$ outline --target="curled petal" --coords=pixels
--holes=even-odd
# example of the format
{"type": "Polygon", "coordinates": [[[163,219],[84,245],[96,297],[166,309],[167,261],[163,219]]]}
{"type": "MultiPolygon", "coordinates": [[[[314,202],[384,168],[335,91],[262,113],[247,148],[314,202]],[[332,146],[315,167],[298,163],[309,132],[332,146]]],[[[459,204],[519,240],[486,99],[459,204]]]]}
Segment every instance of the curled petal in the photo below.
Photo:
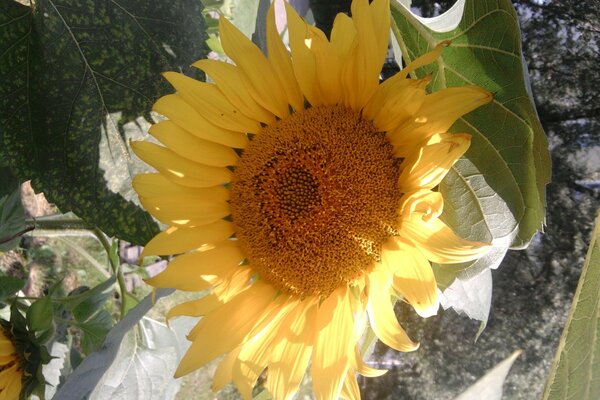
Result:
{"type": "Polygon", "coordinates": [[[442,213],[444,205],[443,197],[440,193],[425,189],[419,189],[414,191],[406,193],[401,199],[400,202],[399,213],[401,221],[410,219],[411,215],[418,213],[420,218],[422,218],[427,221],[433,218],[437,218],[442,213]]]}
{"type": "Polygon", "coordinates": [[[410,155],[404,160],[402,165],[403,169],[398,181],[399,191],[406,192],[415,188],[419,188],[430,189],[438,185],[454,164],[467,150],[470,144],[471,135],[463,134],[442,134],[440,142],[427,145],[421,148],[419,152],[410,155]]]}
{"type": "Polygon", "coordinates": [[[387,264],[389,269],[394,271],[393,286],[413,307],[420,316],[426,318],[436,314],[439,307],[439,300],[436,281],[429,261],[416,249],[411,245],[398,241],[393,245],[384,245],[382,252],[382,263],[387,264]]]}
{"type": "Polygon", "coordinates": [[[469,261],[479,258],[487,253],[490,249],[491,245],[485,243],[469,241],[463,239],[459,237],[443,222],[437,218],[432,218],[428,220],[423,219],[421,215],[415,214],[408,220],[402,221],[400,236],[412,242],[423,254],[430,261],[443,264],[446,263],[457,263],[469,261]]]}
{"type": "Polygon", "coordinates": [[[391,301],[390,291],[391,283],[391,275],[386,271],[373,271],[369,276],[369,299],[367,307],[368,314],[372,329],[380,340],[387,345],[399,351],[407,352],[416,350],[420,345],[412,341],[399,324],[395,315],[391,301]]]}

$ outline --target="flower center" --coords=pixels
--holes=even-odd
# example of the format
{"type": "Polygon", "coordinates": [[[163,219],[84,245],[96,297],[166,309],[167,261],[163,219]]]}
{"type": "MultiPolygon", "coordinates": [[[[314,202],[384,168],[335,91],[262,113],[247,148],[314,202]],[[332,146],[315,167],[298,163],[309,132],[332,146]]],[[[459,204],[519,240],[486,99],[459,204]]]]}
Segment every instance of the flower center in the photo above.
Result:
{"type": "Polygon", "coordinates": [[[283,291],[301,296],[314,295],[326,296],[341,285],[350,283],[372,268],[373,263],[379,260],[381,245],[394,231],[400,194],[397,188],[399,173],[399,160],[394,157],[392,147],[383,133],[377,131],[372,122],[362,119],[359,113],[340,106],[320,106],[304,110],[263,129],[247,146],[234,173],[231,192],[231,208],[237,238],[251,265],[264,279],[283,291]]]}

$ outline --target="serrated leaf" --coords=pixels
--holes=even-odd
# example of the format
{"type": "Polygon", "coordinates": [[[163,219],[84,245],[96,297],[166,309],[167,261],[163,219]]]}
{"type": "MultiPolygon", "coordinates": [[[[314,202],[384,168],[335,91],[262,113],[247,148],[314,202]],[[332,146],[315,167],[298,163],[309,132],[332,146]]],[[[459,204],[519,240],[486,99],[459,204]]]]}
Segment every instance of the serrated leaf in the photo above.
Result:
{"type": "Polygon", "coordinates": [[[126,143],[140,129],[130,129],[126,125],[148,114],[155,99],[172,90],[159,74],[166,70],[180,70],[191,74],[190,63],[206,54],[201,2],[194,0],[171,2],[149,2],[141,0],[122,2],[63,0],[41,0],[35,2],[35,10],[7,1],[0,3],[0,46],[10,50],[2,54],[0,61],[0,115],[1,155],[22,180],[31,178],[34,189],[41,191],[64,212],[72,211],[93,225],[97,225],[110,236],[117,236],[130,242],[144,244],[158,231],[158,227],[146,212],[132,202],[135,197],[130,184],[131,176],[143,168],[141,162],[134,163],[126,143]]]}
{"type": "Polygon", "coordinates": [[[520,350],[516,351],[510,356],[498,364],[464,392],[454,399],[457,400],[501,400],[502,398],[503,388],[504,382],[516,358],[521,354],[520,350]]]}
{"type": "Polygon", "coordinates": [[[451,40],[452,44],[443,53],[435,64],[416,70],[418,78],[432,73],[431,91],[435,91],[448,87],[470,84],[478,85],[494,93],[494,101],[463,117],[450,130],[454,132],[467,132],[474,138],[465,158],[457,163],[448,179],[440,188],[447,202],[459,207],[466,202],[478,212],[468,221],[447,216],[449,223],[458,230],[470,230],[474,217],[485,232],[477,232],[477,237],[493,239],[511,237],[511,247],[524,247],[543,224],[545,212],[545,188],[550,176],[550,162],[547,141],[526,88],[523,68],[519,27],[517,17],[510,0],[465,0],[462,16],[456,28],[446,31],[455,25],[457,13],[443,14],[433,22],[415,17],[406,7],[396,3],[391,7],[396,36],[406,61],[410,61],[425,53],[444,40],[451,40]]]}
{"type": "Polygon", "coordinates": [[[80,329],[83,333],[81,345],[84,353],[88,354],[97,349],[104,339],[112,326],[112,320],[111,316],[107,311],[103,309],[99,311],[91,318],[85,322],[74,322],[73,325],[80,329]]]}
{"type": "Polygon", "coordinates": [[[543,400],[560,400],[564,399],[593,400],[600,398],[600,215],[598,215],[590,245],[575,294],[567,322],[560,340],[556,357],[547,382],[543,400]]]}
{"type": "Polygon", "coordinates": [[[27,324],[30,331],[44,331],[48,330],[52,327],[53,319],[53,311],[52,302],[50,298],[46,296],[39,299],[32,303],[30,307],[27,309],[26,316],[27,324]]]}
{"type": "Polygon", "coordinates": [[[0,197],[0,251],[4,252],[12,249],[16,247],[20,240],[20,235],[25,232],[25,216],[23,207],[21,202],[20,189],[16,188],[9,196],[0,197]]]}
{"type": "Polygon", "coordinates": [[[0,302],[2,302],[8,297],[13,295],[19,291],[24,287],[25,283],[26,282],[22,280],[14,277],[0,275],[0,302]]]}
{"type": "MultiPolygon", "coordinates": [[[[107,335],[102,347],[97,351],[85,358],[67,379],[56,394],[55,398],[63,400],[78,400],[89,397],[101,378],[112,364],[116,357],[122,341],[124,337],[147,312],[154,305],[153,296],[149,295],[136,306],[126,314],[124,318],[115,325],[107,335]]],[[[158,289],[156,295],[156,300],[164,296],[171,294],[174,290],[168,290],[158,289]]]]}
{"type": "MultiPolygon", "coordinates": [[[[153,399],[160,400],[173,399],[179,388],[181,382],[172,378],[183,352],[181,340],[192,326],[188,323],[184,329],[175,330],[176,326],[182,319],[178,318],[170,328],[156,321],[144,317],[138,324],[138,329],[130,331],[125,337],[119,350],[117,357],[90,397],[91,400],[104,400],[153,399]]],[[[193,323],[197,319],[190,319],[193,323]]]]}

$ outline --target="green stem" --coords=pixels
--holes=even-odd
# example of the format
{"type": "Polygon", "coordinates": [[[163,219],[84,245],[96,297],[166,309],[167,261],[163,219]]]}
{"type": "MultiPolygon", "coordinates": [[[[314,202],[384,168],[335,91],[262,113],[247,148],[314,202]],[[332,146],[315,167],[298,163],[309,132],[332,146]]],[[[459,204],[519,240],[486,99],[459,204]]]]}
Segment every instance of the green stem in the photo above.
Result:
{"type": "Polygon", "coordinates": [[[120,320],[125,316],[126,311],[125,306],[126,308],[125,298],[127,291],[124,278],[120,266],[111,255],[112,248],[111,244],[105,234],[99,229],[99,228],[95,227],[91,230],[98,239],[104,248],[108,256],[109,261],[114,274],[115,274],[118,284],[120,292],[121,301],[120,308],[120,320]]]}
{"type": "Polygon", "coordinates": [[[33,226],[37,230],[93,230],[93,226],[86,222],[80,219],[76,218],[45,218],[41,218],[31,219],[26,219],[26,226],[33,226]]]}

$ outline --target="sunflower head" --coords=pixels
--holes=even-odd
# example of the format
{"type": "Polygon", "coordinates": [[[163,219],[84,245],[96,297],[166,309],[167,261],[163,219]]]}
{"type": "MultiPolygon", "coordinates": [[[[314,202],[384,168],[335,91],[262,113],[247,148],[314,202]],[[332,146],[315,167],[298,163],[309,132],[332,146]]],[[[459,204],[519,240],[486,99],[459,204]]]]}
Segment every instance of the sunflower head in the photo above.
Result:
{"type": "Polygon", "coordinates": [[[12,307],[10,321],[0,320],[0,400],[27,399],[32,394],[36,394],[42,399],[46,383],[42,373],[42,366],[49,362],[51,358],[46,349],[27,328],[25,319],[16,307],[12,307]]]}
{"type": "Polygon", "coordinates": [[[153,109],[169,119],[153,126],[149,132],[164,145],[137,141],[131,145],[138,156],[158,170],[154,173],[136,176],[133,183],[142,204],[168,228],[148,243],[142,255],[178,255],[163,272],[146,281],[154,286],[209,293],[197,299],[174,307],[167,317],[182,315],[203,317],[187,336],[192,342],[175,375],[181,376],[224,354],[212,382],[215,391],[232,380],[246,399],[261,375],[266,374],[266,387],[277,400],[293,397],[309,364],[317,399],[360,398],[355,373],[373,377],[385,372],[368,367],[360,357],[357,344],[368,323],[380,340],[398,351],[414,351],[418,346],[404,331],[394,315],[392,298],[403,298],[424,318],[436,313],[439,305],[437,286],[430,263],[458,263],[478,258],[490,248],[487,244],[459,239],[440,218],[445,204],[437,185],[470,145],[469,134],[447,132],[458,118],[493,99],[489,91],[473,86],[448,88],[431,94],[426,91],[431,78],[409,79],[411,71],[435,61],[449,42],[442,42],[383,83],[378,80],[389,42],[390,19],[389,0],[353,0],[351,17],[341,14],[336,17],[330,40],[319,30],[305,23],[286,2],[290,50],[282,43],[275,25],[273,5],[267,19],[267,57],[226,19],[219,21],[222,45],[233,64],[204,59],[193,64],[211,77],[212,83],[200,82],[176,73],[164,74],[177,91],[158,100],[153,109]]]}

